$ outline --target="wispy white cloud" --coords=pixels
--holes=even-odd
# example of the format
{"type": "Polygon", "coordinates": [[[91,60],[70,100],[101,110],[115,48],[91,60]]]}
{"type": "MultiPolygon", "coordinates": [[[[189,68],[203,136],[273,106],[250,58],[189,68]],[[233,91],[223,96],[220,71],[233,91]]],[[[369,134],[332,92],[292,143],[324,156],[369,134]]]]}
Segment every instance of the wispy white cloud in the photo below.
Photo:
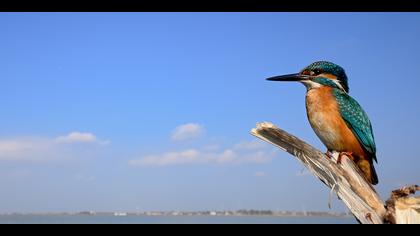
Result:
{"type": "Polygon", "coordinates": [[[247,160],[247,162],[255,163],[259,163],[260,164],[270,162],[275,154],[276,154],[276,150],[272,149],[273,150],[261,150],[254,152],[246,153],[243,155],[245,160],[247,160]]]}
{"type": "Polygon", "coordinates": [[[233,151],[234,150],[228,149],[221,153],[217,153],[213,156],[211,156],[211,159],[214,159],[217,163],[221,164],[225,164],[230,163],[237,161],[238,155],[238,154],[233,151]]]}
{"type": "Polygon", "coordinates": [[[14,153],[24,151],[36,150],[40,150],[48,148],[50,145],[48,141],[48,140],[37,139],[33,138],[26,138],[24,139],[12,139],[0,140],[0,154],[10,153],[14,153]]]}
{"type": "Polygon", "coordinates": [[[74,132],[67,135],[54,138],[36,138],[32,137],[7,139],[7,138],[0,139],[0,161],[17,161],[42,162],[67,158],[73,155],[77,155],[76,151],[73,151],[71,147],[77,143],[101,144],[105,144],[108,142],[97,139],[95,135],[88,133],[82,133],[74,132]]]}
{"type": "Polygon", "coordinates": [[[199,158],[200,154],[199,151],[192,149],[188,150],[187,150],[179,152],[171,152],[165,153],[158,155],[154,155],[146,156],[143,158],[130,160],[129,164],[135,166],[162,166],[178,164],[186,164],[193,163],[202,162],[205,160],[199,158]]]}
{"type": "Polygon", "coordinates": [[[130,160],[129,164],[133,166],[167,166],[174,165],[197,164],[215,164],[219,165],[238,164],[263,164],[271,161],[276,152],[275,150],[268,149],[252,150],[254,151],[244,150],[240,150],[236,148],[229,148],[218,151],[214,151],[203,148],[201,149],[192,149],[175,152],[168,152],[160,154],[146,156],[139,158],[130,160]]]}
{"type": "Polygon", "coordinates": [[[72,132],[67,135],[63,136],[60,136],[55,139],[56,142],[61,143],[92,143],[105,144],[109,144],[109,142],[108,140],[104,141],[98,139],[95,135],[91,133],[87,133],[79,132],[75,131],[77,132],[72,132]]]}
{"type": "MultiPolygon", "coordinates": [[[[186,150],[165,152],[160,154],[148,155],[132,159],[127,163],[132,166],[166,166],[175,165],[198,164],[215,164],[219,165],[251,163],[256,164],[260,164],[270,162],[272,158],[276,153],[276,150],[266,145],[261,141],[257,140],[250,141],[244,141],[223,149],[220,145],[211,142],[200,148],[191,148],[186,150]]],[[[189,123],[177,127],[172,134],[171,139],[174,141],[178,141],[196,138],[203,134],[205,130],[201,125],[193,123],[189,123]]]]}
{"type": "Polygon", "coordinates": [[[193,139],[200,137],[204,132],[205,130],[203,126],[199,124],[193,123],[187,123],[189,124],[184,124],[177,127],[175,129],[172,134],[171,139],[174,141],[181,141],[193,139]]]}
{"type": "Polygon", "coordinates": [[[90,133],[73,132],[65,136],[60,136],[56,138],[57,143],[58,142],[67,143],[75,143],[79,142],[84,143],[92,143],[97,142],[97,140],[96,136],[90,133]]]}
{"type": "Polygon", "coordinates": [[[17,138],[13,139],[0,139],[0,161],[31,161],[33,162],[49,160],[51,159],[51,154],[54,150],[53,144],[50,139],[32,138],[17,138]]]}

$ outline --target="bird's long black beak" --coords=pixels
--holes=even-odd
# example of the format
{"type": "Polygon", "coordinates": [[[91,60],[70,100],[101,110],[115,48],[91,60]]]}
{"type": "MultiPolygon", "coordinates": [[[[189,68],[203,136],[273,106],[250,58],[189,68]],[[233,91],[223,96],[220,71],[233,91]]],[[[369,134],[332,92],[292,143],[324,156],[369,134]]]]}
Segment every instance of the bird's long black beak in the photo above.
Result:
{"type": "Polygon", "coordinates": [[[290,74],[278,76],[271,77],[266,79],[266,80],[273,81],[301,81],[307,79],[309,79],[309,76],[305,75],[302,75],[298,73],[294,73],[296,74],[290,74]]]}

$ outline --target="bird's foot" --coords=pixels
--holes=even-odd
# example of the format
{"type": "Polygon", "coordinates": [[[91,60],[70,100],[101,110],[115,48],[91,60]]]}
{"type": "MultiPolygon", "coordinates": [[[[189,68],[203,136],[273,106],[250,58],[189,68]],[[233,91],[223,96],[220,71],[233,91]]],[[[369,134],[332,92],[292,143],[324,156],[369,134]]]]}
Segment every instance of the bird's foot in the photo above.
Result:
{"type": "Polygon", "coordinates": [[[333,159],[333,154],[331,150],[326,150],[328,151],[324,154],[330,159],[333,159]]]}
{"type": "Polygon", "coordinates": [[[343,156],[345,156],[352,160],[353,162],[354,160],[353,153],[351,152],[340,152],[338,157],[337,160],[337,164],[341,164],[343,156]]]}

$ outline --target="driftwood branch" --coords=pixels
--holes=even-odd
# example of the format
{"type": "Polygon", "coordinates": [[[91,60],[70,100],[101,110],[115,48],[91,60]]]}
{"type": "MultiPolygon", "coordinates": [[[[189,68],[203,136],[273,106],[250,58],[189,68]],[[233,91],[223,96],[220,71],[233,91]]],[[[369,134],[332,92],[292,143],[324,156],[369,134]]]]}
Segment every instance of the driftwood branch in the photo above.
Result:
{"type": "Polygon", "coordinates": [[[334,191],[350,210],[360,223],[369,224],[380,224],[384,223],[385,216],[387,211],[384,203],[376,192],[366,180],[361,172],[349,158],[343,158],[341,164],[337,164],[338,153],[333,153],[334,159],[328,158],[325,154],[308,144],[294,136],[289,134],[270,123],[257,123],[257,127],[251,131],[251,134],[263,140],[272,144],[296,157],[300,161],[317,177],[325,184],[334,191]]]}
{"type": "Polygon", "coordinates": [[[411,194],[415,194],[416,191],[420,191],[420,187],[416,185],[405,187],[400,189],[392,191],[390,199],[386,201],[386,204],[388,211],[386,215],[385,220],[390,223],[397,224],[420,224],[420,197],[410,197],[411,194]]]}
{"type": "Polygon", "coordinates": [[[400,224],[420,224],[420,197],[409,197],[417,191],[420,191],[420,187],[416,185],[404,187],[400,189],[392,191],[391,196],[386,202],[386,206],[372,186],[366,180],[364,176],[359,169],[349,158],[343,158],[341,163],[337,164],[338,153],[334,153],[332,160],[320,151],[296,137],[280,129],[271,123],[265,122],[257,124],[256,128],[252,129],[251,134],[293,155],[327,186],[338,195],[338,196],[345,204],[360,223],[367,224],[381,224],[385,223],[400,224]]]}

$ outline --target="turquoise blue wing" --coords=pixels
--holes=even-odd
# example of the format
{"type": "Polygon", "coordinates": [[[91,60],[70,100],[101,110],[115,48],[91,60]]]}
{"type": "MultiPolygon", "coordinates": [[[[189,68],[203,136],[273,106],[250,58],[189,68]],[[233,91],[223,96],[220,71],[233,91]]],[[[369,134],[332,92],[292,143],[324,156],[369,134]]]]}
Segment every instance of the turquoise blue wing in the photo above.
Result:
{"type": "Polygon", "coordinates": [[[337,99],[341,115],[349,127],[363,146],[367,152],[371,154],[374,160],[376,161],[376,147],[374,139],[373,131],[371,123],[366,113],[359,104],[356,100],[351,97],[346,93],[338,89],[334,89],[334,94],[337,99]]]}

